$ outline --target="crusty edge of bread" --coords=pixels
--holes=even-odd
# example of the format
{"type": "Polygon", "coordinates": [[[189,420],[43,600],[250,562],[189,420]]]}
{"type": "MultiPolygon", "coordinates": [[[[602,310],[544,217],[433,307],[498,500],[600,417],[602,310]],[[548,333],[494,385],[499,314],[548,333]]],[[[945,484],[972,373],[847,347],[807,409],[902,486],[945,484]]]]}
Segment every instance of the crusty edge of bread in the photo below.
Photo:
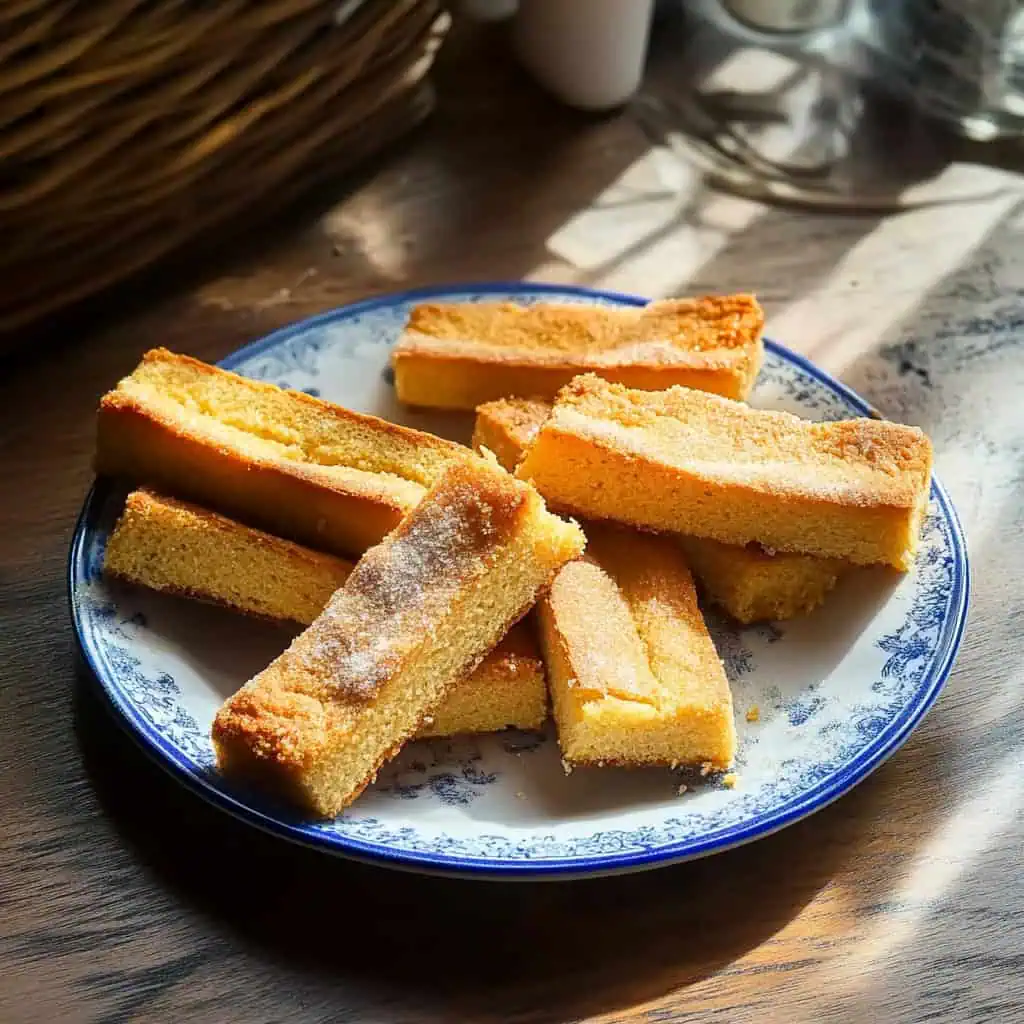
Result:
{"type": "MultiPolygon", "coordinates": [[[[224,762],[232,760],[235,752],[243,754],[241,760],[254,768],[269,791],[285,796],[292,794],[290,798],[312,816],[322,820],[330,819],[352,804],[376,779],[382,767],[422,731],[433,709],[427,709],[417,719],[412,729],[398,739],[376,760],[363,779],[356,785],[343,806],[332,814],[312,806],[305,796],[307,792],[297,774],[299,766],[280,759],[255,756],[250,745],[242,741],[242,735],[227,736],[218,727],[220,710],[210,731],[219,769],[224,771],[224,762]]],[[[535,602],[535,598],[509,618],[500,633],[503,638],[512,627],[527,615],[535,602]]],[[[494,647],[490,647],[478,655],[463,671],[462,676],[466,676],[475,671],[494,647]]],[[[238,773],[230,772],[225,773],[243,783],[254,777],[246,769],[238,773]]],[[[560,566],[550,571],[547,580],[537,592],[538,596],[550,585],[560,566]]]]}
{"type": "Polygon", "coordinates": [[[352,557],[381,539],[414,506],[381,488],[333,485],[316,478],[299,463],[292,465],[283,460],[257,457],[217,447],[174,421],[157,415],[130,397],[113,394],[104,398],[98,415],[95,467],[98,474],[123,478],[214,507],[257,527],[312,546],[329,546],[334,553],[352,557]],[[318,527],[323,516],[305,515],[314,502],[337,509],[340,504],[354,506],[338,514],[337,533],[351,535],[345,543],[327,544],[318,527]],[[238,497],[238,491],[225,482],[233,477],[243,483],[281,492],[275,502],[238,497]],[[149,455],[161,445],[171,446],[171,457],[162,463],[149,455]],[[189,477],[186,464],[203,469],[189,477]],[[296,525],[302,519],[307,525],[296,525]]]}

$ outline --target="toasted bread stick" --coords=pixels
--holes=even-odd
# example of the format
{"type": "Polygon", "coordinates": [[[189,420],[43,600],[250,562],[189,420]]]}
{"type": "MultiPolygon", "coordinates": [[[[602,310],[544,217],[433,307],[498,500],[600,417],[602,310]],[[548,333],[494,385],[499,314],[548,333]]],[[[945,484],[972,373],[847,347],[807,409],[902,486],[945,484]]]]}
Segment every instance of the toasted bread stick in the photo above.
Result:
{"type": "Polygon", "coordinates": [[[565,388],[515,473],[534,483],[555,509],[592,518],[611,519],[646,529],[698,536],[737,545],[755,542],[772,549],[843,559],[860,564],[886,563],[904,571],[912,564],[927,503],[933,451],[927,436],[915,427],[868,419],[813,423],[786,413],[757,410],[721,397],[679,387],[656,393],[631,390],[587,374],[565,388]]]}
{"type": "Polygon", "coordinates": [[[655,390],[682,384],[741,399],[749,394],[763,357],[761,333],[765,316],[753,296],[735,295],[657,301],[641,307],[559,303],[425,303],[414,308],[392,356],[398,399],[412,405],[471,410],[481,403],[507,397],[532,397],[551,400],[574,376],[588,371],[633,387],[655,390]]]}
{"type": "MultiPolygon", "coordinates": [[[[139,490],[131,493],[105,549],[105,571],[116,578],[162,592],[216,604],[251,616],[310,625],[352,572],[352,563],[261,532],[189,503],[139,490]]],[[[442,736],[511,728],[538,729],[547,718],[547,694],[542,662],[529,624],[519,622],[471,675],[456,685],[433,712],[419,735],[442,736]]]]}
{"type": "Polygon", "coordinates": [[[720,770],[729,766],[735,756],[736,738],[731,695],[726,675],[699,609],[693,582],[679,547],[672,539],[640,534],[633,530],[587,525],[587,556],[562,568],[538,611],[553,706],[563,758],[568,765],[709,765],[720,770]]]}
{"type": "Polygon", "coordinates": [[[308,395],[253,381],[187,357],[159,349],[148,352],[134,372],[103,397],[99,408],[96,466],[99,473],[119,476],[204,505],[284,537],[340,555],[357,556],[396,526],[450,464],[473,457],[468,449],[433,436],[350,411],[308,395]]]}
{"type": "MultiPolygon", "coordinates": [[[[728,545],[708,539],[680,536],[689,567],[698,579],[706,595],[742,624],[763,620],[782,620],[808,613],[820,605],[850,564],[843,561],[787,552],[767,553],[759,544],[728,545]]],[[[490,450],[508,470],[514,470],[551,412],[551,405],[540,401],[512,399],[487,403],[478,407],[473,438],[473,448],[490,450]]]]}
{"type": "Polygon", "coordinates": [[[524,615],[561,566],[581,553],[585,543],[581,529],[549,513],[535,490],[482,460],[452,466],[400,526],[364,555],[321,615],[286,651],[221,706],[212,733],[220,768],[227,774],[275,792],[311,815],[332,816],[351,803],[375,776],[380,766],[423,726],[428,715],[524,615]]]}

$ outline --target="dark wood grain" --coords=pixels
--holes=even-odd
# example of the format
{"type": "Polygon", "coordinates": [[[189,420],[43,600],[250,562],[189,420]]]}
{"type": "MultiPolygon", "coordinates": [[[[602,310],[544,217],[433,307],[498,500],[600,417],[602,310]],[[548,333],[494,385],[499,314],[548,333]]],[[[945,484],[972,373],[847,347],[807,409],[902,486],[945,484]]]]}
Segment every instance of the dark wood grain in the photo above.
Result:
{"type": "MultiPolygon", "coordinates": [[[[61,325],[59,338],[36,342],[6,366],[0,385],[0,1020],[13,1024],[142,1021],[360,1022],[561,1021],[894,1022],[1015,1020],[1023,1011],[1024,687],[1018,646],[1024,615],[1024,416],[1024,206],[1015,182],[1001,179],[994,199],[882,221],[773,211],[697,189],[686,200],[642,192],[646,145],[627,117],[583,118],[558,109],[520,78],[490,34],[457,34],[440,70],[441,104],[434,122],[342,194],[320,196],[302,219],[166,271],[61,325]],[[942,699],[907,745],[853,793],[814,817],[760,842],[712,859],[638,876],[578,883],[504,885],[424,878],[342,862],[277,842],[210,809],[174,784],[125,737],[76,663],[63,589],[67,546],[89,481],[95,400],[154,343],[213,359],[285,322],[375,292],[414,283],[527,276],[610,284],[652,281],[651,293],[741,287],[763,294],[774,331],[838,372],[890,414],[922,425],[935,436],[939,465],[967,524],[974,566],[972,621],[958,667],[942,699]],[[620,254],[596,267],[575,263],[550,238],[567,230],[602,247],[621,228],[620,254]],[[639,182],[631,216],[594,199],[622,180],[639,182]],[[666,204],[662,226],[637,235],[654,202],[666,204]]],[[[964,168],[966,182],[989,188],[992,172],[964,168]]]]}

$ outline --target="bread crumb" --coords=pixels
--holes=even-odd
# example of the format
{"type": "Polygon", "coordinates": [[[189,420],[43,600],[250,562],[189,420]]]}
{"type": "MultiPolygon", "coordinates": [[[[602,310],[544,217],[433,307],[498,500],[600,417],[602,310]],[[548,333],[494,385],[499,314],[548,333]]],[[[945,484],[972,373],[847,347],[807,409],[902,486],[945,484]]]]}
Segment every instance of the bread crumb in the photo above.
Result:
{"type": "Polygon", "coordinates": [[[524,800],[527,798],[525,792],[517,791],[515,795],[517,799],[524,800]]]}
{"type": "Polygon", "coordinates": [[[759,721],[760,717],[759,705],[753,705],[746,711],[746,721],[751,723],[759,721]]]}
{"type": "Polygon", "coordinates": [[[706,761],[701,764],[699,772],[702,777],[706,777],[712,770],[713,766],[710,761],[706,761]]]}
{"type": "Polygon", "coordinates": [[[422,721],[422,725],[426,726],[430,726],[434,724],[435,720],[433,716],[427,714],[422,721]]]}
{"type": "Polygon", "coordinates": [[[733,789],[736,787],[738,780],[737,774],[730,772],[723,777],[723,783],[726,788],[733,789]]]}
{"type": "Polygon", "coordinates": [[[688,790],[688,786],[685,784],[681,784],[677,790],[677,795],[681,795],[685,794],[688,790]]]}
{"type": "Polygon", "coordinates": [[[572,773],[573,767],[569,762],[563,759],[561,763],[564,771],[566,775],[570,775],[572,773]]]}

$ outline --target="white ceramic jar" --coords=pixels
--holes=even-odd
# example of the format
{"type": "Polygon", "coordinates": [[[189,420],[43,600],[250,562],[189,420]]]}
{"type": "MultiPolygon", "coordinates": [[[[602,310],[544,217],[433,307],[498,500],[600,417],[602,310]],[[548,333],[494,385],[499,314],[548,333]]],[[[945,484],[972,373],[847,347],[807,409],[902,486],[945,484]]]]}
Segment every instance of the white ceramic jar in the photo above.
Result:
{"type": "Polygon", "coordinates": [[[654,0],[520,0],[513,28],[515,49],[519,59],[540,84],[566,104],[578,108],[597,111],[611,109],[626,103],[635,93],[643,76],[654,0]]]}

